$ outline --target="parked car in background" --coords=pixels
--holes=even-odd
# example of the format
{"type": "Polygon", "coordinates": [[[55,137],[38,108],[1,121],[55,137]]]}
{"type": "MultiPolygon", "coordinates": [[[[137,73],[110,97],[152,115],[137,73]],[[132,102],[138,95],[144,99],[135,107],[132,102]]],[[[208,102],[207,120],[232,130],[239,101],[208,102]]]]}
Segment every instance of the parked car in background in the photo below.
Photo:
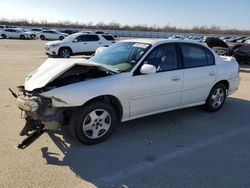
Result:
{"type": "Polygon", "coordinates": [[[209,47],[213,50],[219,55],[224,56],[231,56],[232,54],[231,50],[227,43],[226,43],[222,40],[220,38],[212,37],[207,37],[205,41],[204,41],[207,45],[209,47]]]}
{"type": "Polygon", "coordinates": [[[42,40],[62,40],[66,37],[69,36],[68,34],[60,32],[56,30],[45,30],[43,31],[38,34],[38,38],[40,38],[42,40]]]}
{"type": "Polygon", "coordinates": [[[26,132],[28,135],[28,130],[36,130],[38,125],[43,129],[57,130],[62,123],[69,126],[72,135],[82,143],[87,144],[94,144],[103,141],[111,135],[118,122],[122,122],[158,113],[199,105],[204,105],[208,111],[213,112],[220,110],[224,103],[227,96],[237,91],[240,82],[239,71],[239,66],[235,59],[231,57],[221,57],[201,43],[179,40],[145,39],[133,39],[119,42],[111,46],[89,59],[54,59],[50,58],[43,63],[38,69],[27,76],[24,87],[19,87],[20,93],[17,97],[16,101],[17,107],[24,112],[26,119],[26,132]]]}
{"type": "Polygon", "coordinates": [[[191,40],[199,42],[203,42],[203,37],[201,36],[188,36],[190,37],[186,37],[185,40],[191,40]]]}
{"type": "Polygon", "coordinates": [[[38,34],[42,32],[44,30],[40,28],[33,28],[29,30],[36,35],[37,38],[38,34]]]}
{"type": "Polygon", "coordinates": [[[250,39],[249,39],[245,41],[246,44],[250,44],[250,39]]]}
{"type": "Polygon", "coordinates": [[[102,46],[109,46],[116,41],[114,39],[112,36],[108,35],[95,34],[81,33],[77,33],[69,36],[63,40],[62,41],[58,41],[48,42],[45,46],[46,53],[48,56],[55,57],[68,58],[73,55],[80,55],[78,54],[90,55],[95,53],[96,49],[102,46]]]}
{"type": "Polygon", "coordinates": [[[244,43],[246,44],[237,44],[232,47],[232,53],[234,57],[235,57],[237,61],[242,63],[249,64],[250,64],[250,44],[244,43]]]}
{"type": "Polygon", "coordinates": [[[31,35],[32,40],[33,39],[36,38],[36,32],[28,30],[29,29],[19,28],[18,29],[24,32],[32,34],[31,35]]]}
{"type": "Polygon", "coordinates": [[[33,39],[35,37],[33,33],[31,32],[29,32],[21,28],[9,28],[2,30],[2,35],[1,33],[2,38],[7,39],[5,38],[21,39],[33,39]]]}
{"type": "Polygon", "coordinates": [[[102,31],[95,31],[96,34],[106,34],[102,31]]]}
{"type": "Polygon", "coordinates": [[[235,43],[239,40],[241,40],[245,38],[246,37],[236,37],[232,38],[229,42],[235,43]]]}
{"type": "Polygon", "coordinates": [[[8,27],[5,25],[0,25],[0,30],[6,29],[8,27]]]}
{"type": "Polygon", "coordinates": [[[64,30],[60,30],[60,32],[65,33],[70,35],[75,33],[80,32],[78,30],[66,29],[64,30]]]}

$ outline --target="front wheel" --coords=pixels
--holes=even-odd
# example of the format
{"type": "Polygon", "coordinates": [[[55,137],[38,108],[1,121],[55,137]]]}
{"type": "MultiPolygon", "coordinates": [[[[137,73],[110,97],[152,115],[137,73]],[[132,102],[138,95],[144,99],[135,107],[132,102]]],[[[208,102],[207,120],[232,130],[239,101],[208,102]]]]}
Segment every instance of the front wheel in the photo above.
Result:
{"type": "Polygon", "coordinates": [[[1,35],[3,39],[6,39],[7,38],[5,34],[3,34],[1,35]]]}
{"type": "Polygon", "coordinates": [[[226,86],[224,84],[220,83],[214,86],[210,92],[210,93],[206,101],[206,102],[205,106],[208,111],[213,112],[217,111],[221,108],[225,101],[226,97],[226,86]]]}
{"type": "Polygon", "coordinates": [[[25,39],[25,36],[24,35],[20,35],[20,39],[25,39]]]}
{"type": "Polygon", "coordinates": [[[62,58],[70,58],[71,54],[71,52],[70,48],[66,47],[62,48],[59,50],[59,57],[62,58]]]}
{"type": "Polygon", "coordinates": [[[45,40],[46,39],[44,35],[41,35],[40,38],[41,40],[45,40]]]}
{"type": "Polygon", "coordinates": [[[106,103],[100,101],[96,101],[86,106],[84,106],[77,110],[75,112],[72,116],[70,122],[70,126],[71,134],[81,142],[81,143],[86,144],[95,144],[100,142],[106,139],[110,136],[114,129],[116,122],[117,118],[116,113],[113,107],[110,105],[106,103]]]}

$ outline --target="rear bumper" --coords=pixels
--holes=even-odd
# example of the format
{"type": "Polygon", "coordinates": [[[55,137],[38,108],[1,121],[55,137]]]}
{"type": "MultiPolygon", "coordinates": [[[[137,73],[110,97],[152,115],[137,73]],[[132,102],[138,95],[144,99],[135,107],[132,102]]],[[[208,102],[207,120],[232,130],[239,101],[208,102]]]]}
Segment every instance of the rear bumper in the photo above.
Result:
{"type": "Polygon", "coordinates": [[[228,80],[229,82],[229,86],[228,95],[230,95],[237,91],[239,89],[240,81],[241,81],[240,77],[236,77],[228,80]]]}

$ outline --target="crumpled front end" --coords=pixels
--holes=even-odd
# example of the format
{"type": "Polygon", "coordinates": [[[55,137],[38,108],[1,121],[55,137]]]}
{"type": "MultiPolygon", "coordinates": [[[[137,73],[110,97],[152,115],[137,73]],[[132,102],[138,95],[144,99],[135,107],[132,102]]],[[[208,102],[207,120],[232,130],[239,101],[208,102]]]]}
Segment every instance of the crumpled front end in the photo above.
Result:
{"type": "Polygon", "coordinates": [[[16,100],[16,104],[18,108],[22,110],[22,113],[24,117],[27,121],[33,121],[38,122],[44,125],[44,129],[55,130],[59,128],[62,123],[64,119],[63,112],[64,112],[64,108],[57,108],[52,106],[52,100],[49,98],[44,97],[40,95],[36,95],[22,91],[22,93],[17,96],[16,100]]]}
{"type": "Polygon", "coordinates": [[[26,123],[20,134],[23,135],[29,135],[29,132],[38,133],[44,132],[44,130],[58,130],[60,126],[69,122],[73,109],[83,105],[82,100],[78,100],[78,103],[74,104],[68,103],[71,97],[70,93],[74,92],[77,84],[81,85],[90,80],[108,76],[117,73],[115,71],[88,60],[80,59],[71,59],[67,60],[57,59],[48,59],[36,70],[26,76],[25,82],[25,86],[19,86],[19,95],[15,94],[10,88],[11,93],[16,99],[16,105],[22,112],[22,116],[26,119],[26,123]],[[64,88],[64,92],[57,93],[55,92],[60,88],[64,88]]]}

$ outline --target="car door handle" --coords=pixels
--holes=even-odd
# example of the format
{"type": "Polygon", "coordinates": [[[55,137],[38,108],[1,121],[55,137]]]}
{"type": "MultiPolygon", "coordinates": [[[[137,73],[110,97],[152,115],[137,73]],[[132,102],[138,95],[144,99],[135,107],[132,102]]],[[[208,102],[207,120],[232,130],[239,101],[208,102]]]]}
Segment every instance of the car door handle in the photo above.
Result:
{"type": "Polygon", "coordinates": [[[173,81],[178,81],[182,78],[179,76],[174,76],[170,79],[173,81]]]}
{"type": "Polygon", "coordinates": [[[88,43],[84,43],[82,44],[86,44],[88,43]]]}
{"type": "Polygon", "coordinates": [[[214,71],[212,71],[208,73],[210,74],[208,75],[212,76],[216,75],[216,72],[214,71]]]}
{"type": "Polygon", "coordinates": [[[99,42],[99,44],[102,44],[102,42],[99,42]]]}

